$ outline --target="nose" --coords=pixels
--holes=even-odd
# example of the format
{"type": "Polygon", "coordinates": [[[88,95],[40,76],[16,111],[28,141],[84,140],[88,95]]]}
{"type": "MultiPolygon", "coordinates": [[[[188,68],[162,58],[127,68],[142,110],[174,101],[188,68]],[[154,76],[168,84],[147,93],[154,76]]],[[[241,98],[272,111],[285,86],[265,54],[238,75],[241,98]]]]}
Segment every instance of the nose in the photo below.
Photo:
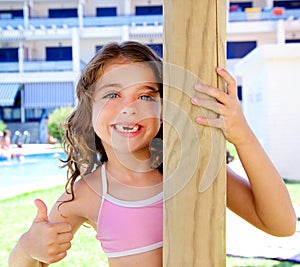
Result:
{"type": "Polygon", "coordinates": [[[135,104],[134,103],[130,103],[130,104],[124,106],[122,110],[121,109],[121,114],[128,115],[133,115],[137,114],[137,109],[135,104]]]}

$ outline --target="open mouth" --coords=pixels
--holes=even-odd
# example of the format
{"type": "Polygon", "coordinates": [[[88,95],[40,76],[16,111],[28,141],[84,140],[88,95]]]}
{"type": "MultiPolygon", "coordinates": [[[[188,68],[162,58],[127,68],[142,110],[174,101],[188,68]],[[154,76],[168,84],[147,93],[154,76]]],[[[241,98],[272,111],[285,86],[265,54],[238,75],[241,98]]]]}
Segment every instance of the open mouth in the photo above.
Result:
{"type": "Polygon", "coordinates": [[[125,133],[134,133],[138,132],[141,128],[141,126],[139,125],[124,125],[117,124],[113,125],[114,128],[115,129],[120,132],[125,133]]]}

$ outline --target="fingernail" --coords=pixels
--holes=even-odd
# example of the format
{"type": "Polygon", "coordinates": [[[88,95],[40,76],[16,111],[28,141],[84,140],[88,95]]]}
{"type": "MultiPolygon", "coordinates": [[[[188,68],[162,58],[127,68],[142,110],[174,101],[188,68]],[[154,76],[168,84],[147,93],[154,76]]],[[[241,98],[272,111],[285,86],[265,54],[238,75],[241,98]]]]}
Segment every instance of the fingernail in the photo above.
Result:
{"type": "Polygon", "coordinates": [[[194,87],[196,88],[194,89],[201,89],[202,85],[201,83],[196,83],[194,87]]]}
{"type": "Polygon", "coordinates": [[[217,72],[219,72],[223,70],[223,68],[222,67],[218,67],[216,68],[217,72]]]}
{"type": "Polygon", "coordinates": [[[197,104],[197,98],[195,97],[193,97],[192,96],[191,101],[193,104],[197,104]]]}
{"type": "Polygon", "coordinates": [[[202,122],[202,118],[201,117],[197,117],[196,120],[196,122],[201,123],[202,122]]]}

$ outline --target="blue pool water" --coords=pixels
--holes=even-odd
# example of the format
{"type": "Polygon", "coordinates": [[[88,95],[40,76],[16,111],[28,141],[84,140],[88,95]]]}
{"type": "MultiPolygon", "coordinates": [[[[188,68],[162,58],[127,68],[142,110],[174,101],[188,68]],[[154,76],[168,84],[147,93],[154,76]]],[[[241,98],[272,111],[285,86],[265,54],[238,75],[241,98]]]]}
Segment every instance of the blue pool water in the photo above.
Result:
{"type": "Polygon", "coordinates": [[[58,168],[63,164],[59,160],[59,158],[65,158],[64,152],[49,152],[49,153],[25,155],[24,160],[20,162],[18,159],[14,159],[6,161],[0,161],[0,188],[10,187],[16,185],[28,184],[36,182],[42,182],[51,179],[57,178],[59,175],[63,181],[65,181],[66,173],[66,168],[58,168]]]}

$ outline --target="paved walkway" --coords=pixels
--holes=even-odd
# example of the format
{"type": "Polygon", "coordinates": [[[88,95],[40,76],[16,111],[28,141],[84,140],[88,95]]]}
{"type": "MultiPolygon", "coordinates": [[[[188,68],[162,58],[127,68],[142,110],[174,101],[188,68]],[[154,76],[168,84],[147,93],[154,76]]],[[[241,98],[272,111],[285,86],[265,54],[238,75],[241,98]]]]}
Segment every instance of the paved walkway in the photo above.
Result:
{"type": "Polygon", "coordinates": [[[35,182],[24,184],[9,186],[8,186],[4,188],[0,188],[0,200],[1,200],[13,197],[22,194],[35,191],[38,190],[45,189],[53,187],[60,185],[64,185],[65,183],[65,177],[59,176],[53,176],[55,177],[51,177],[51,179],[44,179],[44,181],[35,182]]]}
{"type": "MultiPolygon", "coordinates": [[[[21,149],[18,150],[23,152],[21,153],[25,155],[30,154],[34,154],[47,153],[47,151],[55,152],[56,150],[58,151],[62,151],[62,149],[60,148],[55,148],[55,146],[50,144],[24,144],[21,149]]],[[[12,145],[12,150],[17,149],[16,145],[12,145]]]]}
{"type": "Polygon", "coordinates": [[[293,236],[287,237],[275,237],[267,234],[255,228],[233,213],[228,210],[227,212],[226,235],[226,250],[228,255],[244,257],[254,257],[275,259],[282,260],[288,260],[298,262],[300,263],[300,224],[298,223],[297,231],[293,236]]]}
{"type": "MultiPolygon", "coordinates": [[[[300,263],[300,220],[298,223],[296,233],[290,237],[274,237],[259,230],[251,225],[229,210],[227,208],[226,225],[226,250],[228,255],[247,257],[253,257],[268,258],[282,260],[288,260],[298,262],[300,263]]],[[[244,171],[239,161],[230,162],[230,167],[236,172],[245,177],[244,171]]],[[[299,219],[300,217],[300,207],[295,205],[295,211],[299,219]]]]}

